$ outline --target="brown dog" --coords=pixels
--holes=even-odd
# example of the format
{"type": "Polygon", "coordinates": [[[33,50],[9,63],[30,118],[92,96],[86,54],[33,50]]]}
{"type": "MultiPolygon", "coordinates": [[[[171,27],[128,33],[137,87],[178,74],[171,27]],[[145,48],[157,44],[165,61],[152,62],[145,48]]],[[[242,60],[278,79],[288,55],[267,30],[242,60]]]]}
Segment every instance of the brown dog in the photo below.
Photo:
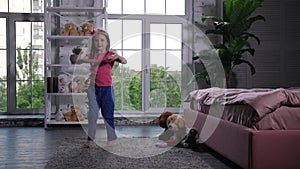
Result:
{"type": "Polygon", "coordinates": [[[159,116],[158,121],[159,119],[159,126],[165,129],[159,136],[158,138],[161,140],[165,141],[170,139],[170,137],[174,134],[173,132],[168,130],[167,120],[169,116],[170,116],[174,113],[168,112],[164,112],[159,116]]]}
{"type": "Polygon", "coordinates": [[[159,126],[163,128],[168,129],[167,122],[167,118],[173,114],[174,113],[168,112],[164,112],[159,116],[158,121],[159,119],[159,126]]]}

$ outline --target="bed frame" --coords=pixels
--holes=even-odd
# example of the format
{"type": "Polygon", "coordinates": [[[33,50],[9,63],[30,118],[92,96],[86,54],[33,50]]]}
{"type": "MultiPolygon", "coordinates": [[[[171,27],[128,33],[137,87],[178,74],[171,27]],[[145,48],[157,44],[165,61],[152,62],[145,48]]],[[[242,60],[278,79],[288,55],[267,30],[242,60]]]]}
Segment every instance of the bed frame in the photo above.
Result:
{"type": "MultiPolygon", "coordinates": [[[[247,169],[300,169],[300,130],[259,130],[259,131],[240,125],[210,116],[209,120],[210,124],[215,124],[219,121],[218,125],[213,133],[204,143],[209,147],[241,167],[247,169]]],[[[187,127],[194,128],[201,132],[207,119],[208,115],[191,109],[184,109],[184,116],[187,127]]]]}

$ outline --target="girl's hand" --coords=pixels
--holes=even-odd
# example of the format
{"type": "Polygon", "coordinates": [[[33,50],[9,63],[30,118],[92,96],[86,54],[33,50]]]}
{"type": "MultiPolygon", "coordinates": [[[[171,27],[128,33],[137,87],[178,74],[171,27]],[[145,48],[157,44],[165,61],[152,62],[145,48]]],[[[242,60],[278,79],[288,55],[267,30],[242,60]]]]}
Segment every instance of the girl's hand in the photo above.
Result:
{"type": "Polygon", "coordinates": [[[120,63],[125,64],[127,63],[127,60],[123,57],[117,54],[116,51],[113,50],[111,51],[113,54],[107,58],[110,60],[118,60],[120,63]]]}
{"type": "Polygon", "coordinates": [[[113,60],[118,60],[120,63],[125,64],[127,63],[127,60],[123,57],[119,55],[115,54],[113,55],[108,57],[108,59],[113,60]]]}
{"type": "Polygon", "coordinates": [[[119,55],[115,54],[112,55],[107,58],[111,60],[115,60],[119,59],[119,55]]]}

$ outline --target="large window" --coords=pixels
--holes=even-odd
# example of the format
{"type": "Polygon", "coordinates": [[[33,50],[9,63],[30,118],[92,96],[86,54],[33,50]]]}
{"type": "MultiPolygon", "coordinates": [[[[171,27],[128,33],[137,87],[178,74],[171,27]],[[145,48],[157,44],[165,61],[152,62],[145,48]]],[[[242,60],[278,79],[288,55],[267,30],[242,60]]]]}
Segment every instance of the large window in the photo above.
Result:
{"type": "MultiPolygon", "coordinates": [[[[108,29],[111,39],[112,48],[116,50],[120,54],[127,58],[128,64],[114,67],[113,74],[116,98],[116,109],[122,111],[161,112],[161,108],[167,108],[179,110],[181,106],[181,99],[182,63],[184,47],[181,42],[184,32],[183,28],[184,24],[181,20],[174,19],[175,15],[177,17],[186,18],[186,4],[187,0],[107,0],[108,4],[108,29]]],[[[1,0],[0,11],[0,33],[0,56],[2,61],[0,65],[0,112],[11,114],[20,114],[43,113],[43,79],[44,31],[43,24],[41,19],[44,11],[43,7],[44,0],[1,0]]]]}
{"type": "Polygon", "coordinates": [[[182,80],[183,48],[182,39],[184,34],[183,27],[186,22],[179,18],[185,18],[185,0],[177,0],[173,1],[167,0],[108,0],[108,16],[109,18],[107,28],[110,35],[112,48],[128,60],[127,65],[120,65],[115,67],[113,73],[113,81],[115,90],[116,110],[118,111],[133,112],[137,111],[154,113],[153,112],[161,113],[166,110],[176,112],[180,111],[182,98],[181,87],[182,80]]]}
{"type": "Polygon", "coordinates": [[[42,114],[44,106],[44,60],[43,62],[44,54],[44,24],[42,19],[43,17],[44,7],[43,0],[1,0],[0,11],[0,56],[1,60],[0,67],[0,112],[7,114],[42,114]]]}

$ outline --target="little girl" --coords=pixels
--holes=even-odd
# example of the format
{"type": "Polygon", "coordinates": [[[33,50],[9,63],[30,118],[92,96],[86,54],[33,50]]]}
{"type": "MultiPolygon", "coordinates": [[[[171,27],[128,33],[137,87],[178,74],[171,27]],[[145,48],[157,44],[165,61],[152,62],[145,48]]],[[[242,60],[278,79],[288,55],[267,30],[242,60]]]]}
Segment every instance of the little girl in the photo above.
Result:
{"type": "Polygon", "coordinates": [[[106,128],[107,134],[107,142],[105,146],[112,146],[114,142],[117,138],[115,131],[114,120],[114,91],[112,81],[111,71],[115,61],[125,64],[127,63],[127,60],[123,57],[110,50],[110,41],[108,33],[102,30],[97,29],[93,33],[91,54],[82,59],[78,60],[77,63],[91,63],[91,72],[90,79],[91,83],[89,89],[87,90],[87,94],[89,102],[88,123],[88,139],[84,146],[89,147],[92,145],[95,138],[97,126],[97,122],[100,108],[103,117],[106,128]]]}

